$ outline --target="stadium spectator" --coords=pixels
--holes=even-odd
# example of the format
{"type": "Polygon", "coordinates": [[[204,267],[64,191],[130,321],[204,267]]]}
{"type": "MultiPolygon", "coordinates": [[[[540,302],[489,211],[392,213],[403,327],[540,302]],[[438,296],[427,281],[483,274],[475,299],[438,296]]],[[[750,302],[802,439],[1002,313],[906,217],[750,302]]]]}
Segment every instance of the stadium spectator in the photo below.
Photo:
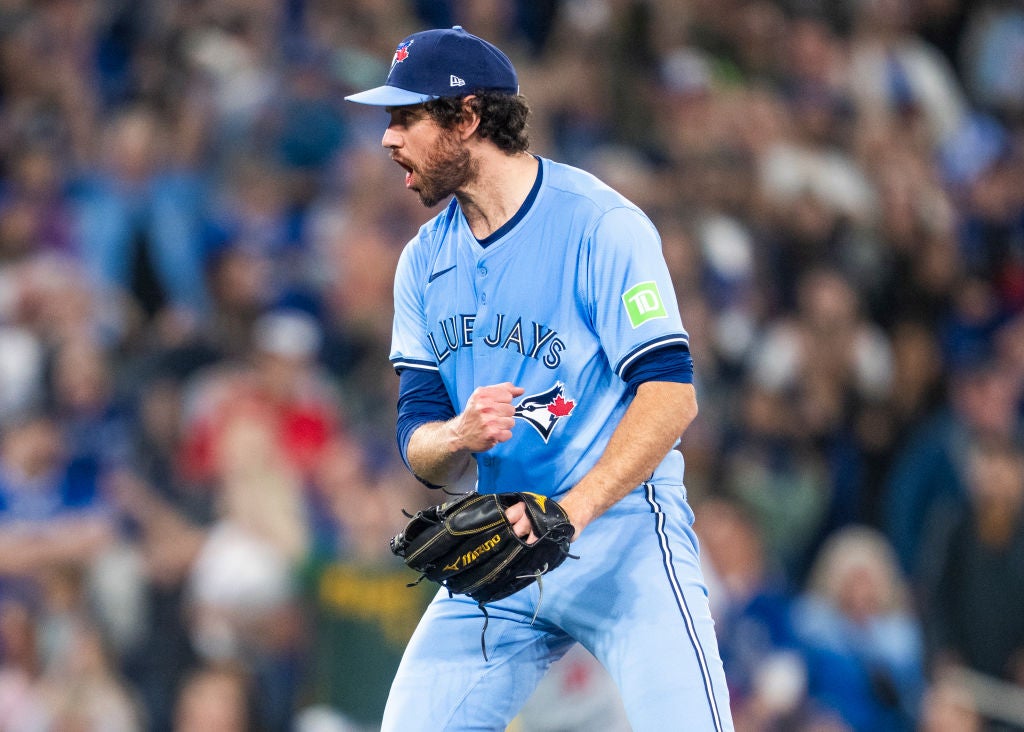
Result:
{"type": "Polygon", "coordinates": [[[808,695],[817,703],[837,713],[853,730],[914,730],[924,687],[924,645],[919,621],[913,610],[909,590],[887,539],[878,531],[853,524],[831,534],[816,558],[806,588],[796,602],[793,621],[808,670],[808,695]]]}
{"type": "Polygon", "coordinates": [[[289,468],[304,477],[309,474],[332,435],[345,428],[335,388],[317,359],[322,340],[321,329],[312,317],[299,311],[281,310],[265,313],[253,323],[249,347],[239,362],[223,360],[195,373],[186,385],[185,440],[182,446],[185,474],[189,480],[208,481],[218,476],[223,438],[230,427],[248,420],[263,423],[274,434],[274,448],[280,451],[289,468]]]}
{"type": "Polygon", "coordinates": [[[756,521],[768,553],[779,562],[790,579],[800,578],[805,571],[816,539],[825,524],[832,490],[825,456],[817,452],[802,426],[795,407],[782,393],[747,384],[741,393],[738,413],[723,440],[722,455],[717,465],[717,488],[722,494],[735,498],[756,521]]]}
{"type": "Polygon", "coordinates": [[[885,530],[895,549],[905,572],[917,577],[921,559],[921,540],[924,523],[935,505],[950,501],[962,508],[967,500],[965,449],[974,439],[993,437],[1018,441],[1021,435],[1020,385],[997,360],[985,358],[979,362],[962,365],[946,378],[950,394],[937,411],[912,427],[903,445],[895,456],[885,482],[882,512],[885,530]]]}
{"type": "Polygon", "coordinates": [[[725,499],[711,498],[700,502],[701,519],[697,531],[702,548],[713,617],[722,639],[720,645],[723,662],[729,666],[730,703],[739,728],[760,729],[787,727],[795,729],[814,717],[807,695],[806,667],[797,650],[796,636],[792,624],[792,595],[781,566],[772,566],[773,554],[766,551],[758,523],[736,502],[725,499]]]}
{"type": "Polygon", "coordinates": [[[362,445],[342,439],[331,441],[313,479],[308,499],[309,523],[316,529],[313,544],[302,569],[303,605],[309,645],[306,651],[307,665],[303,698],[307,714],[329,715],[355,730],[370,729],[379,723],[390,686],[406,643],[436,589],[425,582],[411,589],[408,584],[415,579],[390,553],[382,537],[400,532],[406,520],[402,510],[413,512],[425,504],[418,483],[402,470],[382,468],[362,445]]]}
{"type": "Polygon", "coordinates": [[[968,446],[966,473],[967,507],[939,503],[930,515],[921,553],[926,562],[920,576],[920,602],[928,638],[929,658],[933,674],[940,677],[945,667],[962,665],[986,675],[1024,687],[1024,621],[1019,610],[1024,600],[1024,451],[1017,442],[1000,437],[980,437],[968,446]]]}
{"type": "Polygon", "coordinates": [[[62,442],[59,424],[52,417],[37,413],[6,421],[0,439],[0,577],[36,579],[48,572],[67,566],[85,569],[113,542],[116,534],[115,517],[100,488],[100,478],[96,466],[69,460],[66,445],[62,442]]]}
{"type": "Polygon", "coordinates": [[[138,318],[144,323],[157,314],[179,317],[191,325],[208,311],[202,236],[204,192],[196,171],[175,165],[163,121],[155,110],[140,107],[123,111],[108,122],[99,141],[106,156],[76,184],[74,197],[76,236],[80,243],[82,260],[97,290],[128,298],[125,304],[138,309],[138,318]]]}
{"type": "Polygon", "coordinates": [[[197,654],[208,663],[240,663],[252,673],[260,717],[276,729],[284,728],[294,710],[297,679],[294,667],[298,635],[298,591],[295,573],[308,548],[309,530],[304,520],[303,481],[282,444],[275,421],[259,411],[242,409],[234,411],[224,422],[216,443],[216,470],[214,488],[218,491],[219,509],[215,521],[204,534],[186,581],[186,606],[189,634],[197,654]]]}

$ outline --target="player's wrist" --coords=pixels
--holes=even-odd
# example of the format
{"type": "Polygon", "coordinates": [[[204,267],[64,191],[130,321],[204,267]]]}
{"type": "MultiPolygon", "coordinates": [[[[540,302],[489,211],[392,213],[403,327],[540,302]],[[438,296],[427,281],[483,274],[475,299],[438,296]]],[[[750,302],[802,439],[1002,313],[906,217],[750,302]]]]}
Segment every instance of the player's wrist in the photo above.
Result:
{"type": "Polygon", "coordinates": [[[472,443],[462,415],[457,415],[443,425],[441,443],[445,452],[455,458],[463,455],[467,456],[475,450],[472,443]]]}
{"type": "Polygon", "coordinates": [[[573,538],[575,540],[582,532],[600,513],[588,498],[575,489],[557,500],[566,513],[575,531],[573,538]]]}

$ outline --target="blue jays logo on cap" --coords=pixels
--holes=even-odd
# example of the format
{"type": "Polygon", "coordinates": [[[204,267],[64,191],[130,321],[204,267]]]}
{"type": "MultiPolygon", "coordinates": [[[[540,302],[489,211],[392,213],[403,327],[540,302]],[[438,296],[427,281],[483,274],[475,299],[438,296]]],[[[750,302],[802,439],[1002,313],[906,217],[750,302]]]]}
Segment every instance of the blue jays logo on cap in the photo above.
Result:
{"type": "Polygon", "coordinates": [[[419,104],[443,97],[460,97],[484,90],[498,91],[510,94],[518,94],[518,81],[516,71],[507,56],[494,45],[465,31],[460,25],[449,29],[438,29],[419,32],[403,40],[396,48],[385,85],[344,97],[349,101],[369,105],[394,107],[419,104]]]}
{"type": "Polygon", "coordinates": [[[405,60],[409,55],[409,48],[412,44],[414,40],[408,40],[399,44],[394,54],[390,68],[393,69],[395,65],[405,60]]]}

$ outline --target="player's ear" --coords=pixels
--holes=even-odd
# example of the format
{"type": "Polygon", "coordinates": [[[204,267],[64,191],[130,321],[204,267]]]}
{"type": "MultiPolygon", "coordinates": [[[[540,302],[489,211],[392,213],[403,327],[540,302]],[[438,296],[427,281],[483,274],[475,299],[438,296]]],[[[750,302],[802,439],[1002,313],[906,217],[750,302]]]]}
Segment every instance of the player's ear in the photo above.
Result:
{"type": "Polygon", "coordinates": [[[480,123],[480,118],[477,107],[474,103],[476,99],[475,95],[468,95],[461,100],[461,112],[459,121],[457,124],[457,130],[461,138],[465,141],[472,137],[478,128],[480,123]]]}

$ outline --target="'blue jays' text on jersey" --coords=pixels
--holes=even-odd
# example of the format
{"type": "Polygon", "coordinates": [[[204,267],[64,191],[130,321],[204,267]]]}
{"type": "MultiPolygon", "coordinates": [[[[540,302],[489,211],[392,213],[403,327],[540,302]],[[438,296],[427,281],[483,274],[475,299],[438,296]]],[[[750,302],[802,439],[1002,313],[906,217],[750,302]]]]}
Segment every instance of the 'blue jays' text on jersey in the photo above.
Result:
{"type": "MultiPolygon", "coordinates": [[[[531,490],[556,497],[573,487],[597,461],[631,400],[622,376],[637,358],[659,347],[688,344],[656,228],[637,207],[589,173],[541,158],[539,187],[510,228],[484,247],[474,238],[456,200],[424,226],[403,251],[395,279],[395,314],[391,360],[395,368],[439,371],[456,411],[462,411],[475,387],[508,381],[526,390],[516,402],[516,421],[512,439],[476,456],[479,491],[531,490]]],[[[682,484],[682,454],[672,450],[656,471],[654,481],[682,484]]]]}

